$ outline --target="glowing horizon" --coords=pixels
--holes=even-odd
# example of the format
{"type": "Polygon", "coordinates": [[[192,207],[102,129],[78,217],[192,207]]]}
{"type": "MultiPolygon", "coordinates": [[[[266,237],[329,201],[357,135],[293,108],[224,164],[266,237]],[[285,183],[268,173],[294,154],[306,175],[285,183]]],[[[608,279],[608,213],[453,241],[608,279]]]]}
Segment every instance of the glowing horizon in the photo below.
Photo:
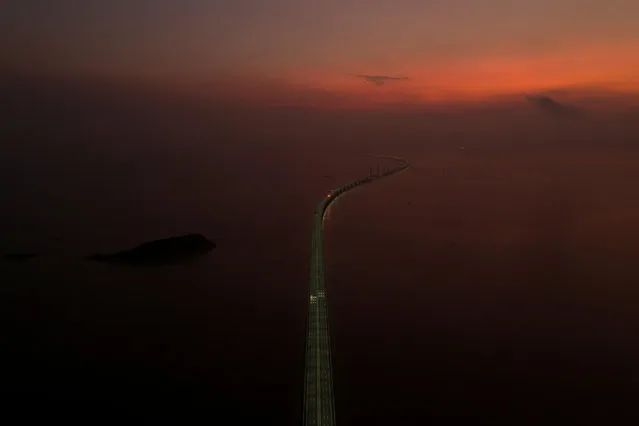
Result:
{"type": "Polygon", "coordinates": [[[308,0],[275,0],[267,5],[257,0],[237,0],[226,4],[193,0],[174,1],[116,0],[102,5],[73,0],[57,7],[37,0],[25,0],[11,5],[0,19],[0,63],[16,70],[117,81],[125,80],[239,102],[343,107],[481,100],[524,93],[557,90],[580,92],[594,91],[636,95],[639,91],[639,28],[631,17],[639,15],[639,3],[611,0],[604,5],[595,0],[557,0],[551,4],[526,0],[488,0],[481,4],[468,0],[452,0],[448,2],[405,0],[328,0],[321,4],[308,0]],[[363,75],[395,77],[406,76],[406,80],[359,78],[363,75]]]}

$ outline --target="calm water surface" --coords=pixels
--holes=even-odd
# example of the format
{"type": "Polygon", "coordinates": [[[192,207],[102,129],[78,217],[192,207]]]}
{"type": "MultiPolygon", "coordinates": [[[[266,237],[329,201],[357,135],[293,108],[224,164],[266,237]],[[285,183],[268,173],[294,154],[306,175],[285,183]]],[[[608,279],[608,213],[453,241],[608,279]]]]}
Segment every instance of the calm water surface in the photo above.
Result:
{"type": "Polygon", "coordinates": [[[314,205],[331,187],[362,176],[378,163],[364,154],[378,152],[404,156],[414,165],[410,171],[355,191],[332,206],[327,226],[328,272],[338,419],[340,424],[446,424],[461,415],[487,424],[515,418],[520,425],[560,406],[569,419],[588,412],[589,417],[628,407],[637,394],[638,271],[634,255],[639,250],[638,152],[626,142],[639,132],[612,120],[586,131],[522,112],[503,122],[496,114],[457,117],[368,113],[349,114],[290,111],[244,111],[167,107],[71,98],[61,103],[53,96],[34,105],[18,97],[4,113],[1,181],[4,198],[0,227],[1,252],[37,252],[41,256],[25,263],[0,262],[3,401],[23,400],[52,405],[63,414],[74,413],[77,399],[91,407],[147,415],[197,413],[210,421],[230,414],[236,423],[299,424],[301,413],[310,227],[314,205]],[[88,263],[81,256],[130,247],[144,241],[191,232],[202,233],[219,244],[211,254],[190,263],[153,269],[124,268],[88,263]]]}

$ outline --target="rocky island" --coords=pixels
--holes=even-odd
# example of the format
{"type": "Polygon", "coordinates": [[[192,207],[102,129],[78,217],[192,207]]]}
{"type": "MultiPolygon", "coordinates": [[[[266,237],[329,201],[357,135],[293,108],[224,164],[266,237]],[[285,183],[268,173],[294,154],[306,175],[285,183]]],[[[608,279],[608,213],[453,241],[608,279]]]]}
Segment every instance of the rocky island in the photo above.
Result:
{"type": "Polygon", "coordinates": [[[11,261],[20,262],[30,260],[38,256],[34,253],[8,253],[3,255],[4,258],[11,261]]]}
{"type": "Polygon", "coordinates": [[[183,235],[185,236],[172,237],[144,243],[134,248],[110,254],[95,254],[88,257],[88,260],[111,263],[140,266],[152,266],[176,263],[188,260],[207,253],[215,248],[215,244],[203,236],[198,234],[183,235]]]}

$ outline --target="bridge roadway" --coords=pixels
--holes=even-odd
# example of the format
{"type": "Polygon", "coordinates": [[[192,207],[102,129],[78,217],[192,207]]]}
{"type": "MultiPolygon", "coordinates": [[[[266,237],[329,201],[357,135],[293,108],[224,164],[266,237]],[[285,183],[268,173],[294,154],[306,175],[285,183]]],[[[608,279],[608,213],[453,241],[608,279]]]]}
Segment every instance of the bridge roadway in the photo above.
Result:
{"type": "Polygon", "coordinates": [[[401,164],[397,167],[378,175],[370,175],[365,178],[353,181],[330,191],[320,202],[315,209],[311,242],[310,283],[305,360],[305,380],[303,418],[303,425],[308,426],[330,426],[335,425],[335,415],[332,374],[331,349],[325,279],[325,268],[323,244],[323,224],[326,211],[330,204],[346,192],[364,184],[395,174],[408,168],[408,163],[401,158],[377,155],[377,157],[395,160],[401,164]]]}

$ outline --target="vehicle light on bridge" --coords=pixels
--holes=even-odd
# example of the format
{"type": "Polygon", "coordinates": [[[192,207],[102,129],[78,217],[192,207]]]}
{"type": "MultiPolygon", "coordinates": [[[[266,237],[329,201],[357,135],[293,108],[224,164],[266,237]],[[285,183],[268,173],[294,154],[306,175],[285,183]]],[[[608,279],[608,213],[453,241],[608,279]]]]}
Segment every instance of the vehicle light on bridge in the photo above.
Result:
{"type": "Polygon", "coordinates": [[[332,196],[333,195],[329,193],[328,195],[327,193],[327,198],[331,198],[332,196]]]}

